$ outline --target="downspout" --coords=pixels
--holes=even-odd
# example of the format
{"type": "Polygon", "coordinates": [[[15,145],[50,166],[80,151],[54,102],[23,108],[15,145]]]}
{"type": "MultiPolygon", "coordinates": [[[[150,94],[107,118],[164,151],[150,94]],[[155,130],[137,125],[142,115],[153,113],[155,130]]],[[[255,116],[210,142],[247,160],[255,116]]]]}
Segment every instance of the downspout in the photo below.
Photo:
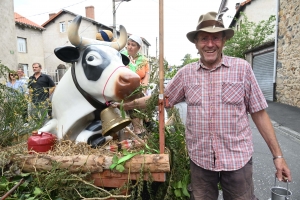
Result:
{"type": "Polygon", "coordinates": [[[277,66],[277,57],[278,49],[277,51],[278,46],[277,42],[278,38],[278,34],[279,30],[278,32],[279,16],[279,1],[281,0],[275,0],[276,2],[276,14],[275,31],[275,36],[274,53],[274,61],[273,78],[273,101],[277,100],[276,99],[276,82],[277,66]]]}

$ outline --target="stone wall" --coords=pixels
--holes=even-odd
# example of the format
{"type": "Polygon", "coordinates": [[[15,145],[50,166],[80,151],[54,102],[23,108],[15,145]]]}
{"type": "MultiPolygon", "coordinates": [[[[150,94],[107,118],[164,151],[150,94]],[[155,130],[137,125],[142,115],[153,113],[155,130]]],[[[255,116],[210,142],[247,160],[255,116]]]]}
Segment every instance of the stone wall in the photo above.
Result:
{"type": "Polygon", "coordinates": [[[17,57],[17,41],[15,28],[14,11],[14,5],[12,0],[0,0],[0,28],[1,32],[0,37],[1,44],[0,53],[0,60],[2,64],[10,68],[11,69],[16,70],[18,66],[17,57]]]}
{"type": "Polygon", "coordinates": [[[277,62],[276,95],[277,101],[282,103],[287,104],[294,106],[300,107],[300,0],[281,0],[280,3],[279,22],[278,29],[279,27],[278,38],[278,47],[277,62]]]}

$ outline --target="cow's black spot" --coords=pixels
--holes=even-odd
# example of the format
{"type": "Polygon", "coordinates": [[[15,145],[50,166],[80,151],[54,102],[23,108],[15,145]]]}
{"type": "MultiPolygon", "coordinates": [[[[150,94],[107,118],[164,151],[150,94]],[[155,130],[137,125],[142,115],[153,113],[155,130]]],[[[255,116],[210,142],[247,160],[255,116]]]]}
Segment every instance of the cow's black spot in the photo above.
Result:
{"type": "Polygon", "coordinates": [[[82,65],[85,75],[89,81],[90,80],[97,81],[101,76],[102,73],[106,67],[110,65],[110,59],[106,52],[93,46],[89,46],[89,47],[85,49],[82,58],[82,65]],[[90,56],[87,58],[86,59],[87,54],[91,52],[92,50],[95,54],[94,56],[90,56]],[[92,65],[88,63],[93,61],[95,61],[96,64],[98,60],[100,64],[96,65],[92,65]]]}

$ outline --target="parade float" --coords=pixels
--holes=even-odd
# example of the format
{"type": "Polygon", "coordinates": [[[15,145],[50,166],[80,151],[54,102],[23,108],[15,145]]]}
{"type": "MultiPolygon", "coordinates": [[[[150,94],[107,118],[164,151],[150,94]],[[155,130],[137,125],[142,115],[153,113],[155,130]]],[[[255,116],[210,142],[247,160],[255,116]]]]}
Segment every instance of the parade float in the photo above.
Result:
{"type": "MultiPolygon", "coordinates": [[[[15,106],[20,107],[19,99],[25,104],[30,103],[30,98],[24,98],[17,94],[15,104],[8,102],[2,91],[1,98],[3,102],[1,110],[2,124],[0,163],[1,172],[0,193],[1,199],[167,199],[186,199],[190,196],[186,188],[189,181],[189,161],[185,147],[184,127],[176,110],[169,109],[169,120],[165,123],[164,116],[163,82],[156,80],[160,87],[154,90],[145,110],[136,110],[140,118],[147,118],[151,122],[143,139],[139,138],[128,128],[130,121],[123,110],[111,106],[111,102],[126,102],[135,98],[135,94],[142,90],[139,85],[139,77],[134,73],[125,67],[129,62],[128,58],[119,52],[125,46],[127,39],[127,33],[124,27],[120,26],[120,36],[117,42],[107,42],[81,37],[78,33],[82,16],[77,16],[69,26],[68,33],[69,41],[73,46],[58,47],[54,50],[56,57],[65,62],[72,63],[72,67],[66,72],[56,88],[52,100],[53,118],[44,123],[42,115],[37,119],[29,118],[29,122],[25,126],[21,116],[24,111],[21,106],[17,111],[15,106]],[[158,112],[159,118],[152,117],[158,112]]],[[[1,91],[8,90],[1,84],[1,91]]],[[[158,63],[152,63],[153,70],[158,63]]],[[[4,69],[1,75],[6,74],[4,69]]]]}

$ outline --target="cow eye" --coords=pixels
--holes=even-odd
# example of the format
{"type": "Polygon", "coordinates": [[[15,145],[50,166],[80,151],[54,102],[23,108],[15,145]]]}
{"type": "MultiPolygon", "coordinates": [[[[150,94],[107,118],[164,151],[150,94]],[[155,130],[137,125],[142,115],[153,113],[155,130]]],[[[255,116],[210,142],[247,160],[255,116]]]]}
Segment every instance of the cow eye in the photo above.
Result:
{"type": "Polygon", "coordinates": [[[96,66],[101,64],[103,62],[102,58],[99,53],[95,52],[96,51],[92,51],[88,53],[85,58],[87,63],[92,66],[96,66]]]}
{"type": "Polygon", "coordinates": [[[93,61],[94,59],[94,57],[93,56],[89,56],[87,60],[89,61],[93,61]]]}

